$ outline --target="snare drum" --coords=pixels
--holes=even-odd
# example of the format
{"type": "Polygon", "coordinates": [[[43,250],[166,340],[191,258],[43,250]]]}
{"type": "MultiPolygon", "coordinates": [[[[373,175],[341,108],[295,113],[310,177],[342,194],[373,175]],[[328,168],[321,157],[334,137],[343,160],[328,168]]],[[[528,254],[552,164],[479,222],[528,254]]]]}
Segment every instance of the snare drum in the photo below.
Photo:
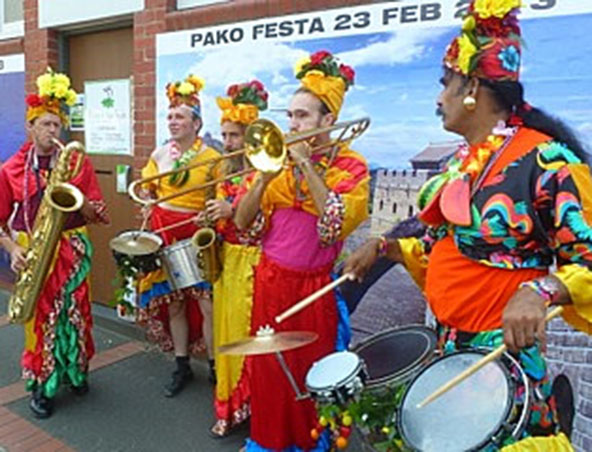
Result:
{"type": "Polygon", "coordinates": [[[365,381],[367,377],[364,365],[360,358],[354,353],[346,351],[333,353],[314,363],[307,373],[305,380],[305,385],[313,400],[320,404],[338,404],[342,406],[353,400],[361,393],[365,381]]]}
{"type": "Polygon", "coordinates": [[[409,385],[403,397],[398,419],[399,432],[405,444],[413,450],[425,452],[451,452],[480,450],[489,445],[501,447],[504,440],[510,437],[519,439],[526,426],[530,407],[531,391],[529,380],[516,359],[506,353],[500,360],[491,362],[455,387],[429,404],[421,408],[417,408],[418,404],[434,391],[483,357],[488,351],[472,350],[457,352],[440,358],[423,369],[409,385]],[[520,394],[521,404],[516,403],[515,394],[520,394]]]}
{"type": "Polygon", "coordinates": [[[162,267],[159,252],[163,242],[162,238],[156,234],[148,231],[133,230],[131,231],[125,231],[119,234],[110,241],[110,247],[115,260],[118,266],[131,266],[144,273],[152,272],[162,267]]]}
{"type": "Polygon", "coordinates": [[[190,287],[204,281],[200,270],[197,263],[197,252],[190,238],[189,238],[164,247],[161,252],[163,264],[166,271],[169,282],[173,290],[177,290],[190,287]]]}
{"type": "Polygon", "coordinates": [[[395,387],[412,379],[426,363],[432,359],[436,347],[437,339],[435,331],[427,327],[419,325],[413,325],[404,327],[395,327],[373,335],[360,342],[352,351],[358,355],[365,363],[369,378],[366,382],[365,389],[374,392],[381,392],[385,389],[395,387]]]}

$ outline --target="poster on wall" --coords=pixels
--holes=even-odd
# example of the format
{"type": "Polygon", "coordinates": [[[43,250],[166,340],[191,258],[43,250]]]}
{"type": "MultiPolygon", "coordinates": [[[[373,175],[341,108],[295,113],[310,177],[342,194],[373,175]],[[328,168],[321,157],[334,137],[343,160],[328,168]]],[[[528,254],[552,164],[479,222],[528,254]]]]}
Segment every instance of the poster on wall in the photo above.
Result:
{"type": "Polygon", "coordinates": [[[84,114],[85,144],[87,152],[105,154],[131,154],[132,133],[131,124],[131,88],[129,79],[120,79],[116,80],[105,80],[84,82],[84,114]]]}
{"type": "MultiPolygon", "coordinates": [[[[190,73],[203,77],[206,85],[201,95],[204,125],[203,134],[219,138],[219,111],[214,98],[224,95],[229,84],[256,79],[262,81],[270,92],[270,109],[262,115],[275,121],[286,131],[286,109],[292,94],[299,86],[293,74],[293,66],[302,57],[319,50],[328,50],[356,70],[356,82],[347,95],[340,121],[369,116],[372,122],[369,130],[353,144],[353,148],[364,154],[372,167],[403,168],[410,166],[409,159],[425,148],[429,143],[456,140],[456,136],[443,131],[440,118],[435,115],[436,101],[440,88],[438,81],[442,74],[442,58],[447,45],[458,32],[468,0],[442,1],[408,0],[376,3],[360,6],[271,18],[157,35],[157,76],[156,80],[157,114],[157,143],[163,143],[168,137],[166,122],[167,102],[164,89],[167,82],[183,79],[190,73]]],[[[592,3],[575,0],[525,0],[521,15],[523,37],[526,42],[522,77],[529,102],[563,118],[588,142],[592,142],[592,59],[585,57],[584,43],[589,41],[588,31],[592,26],[592,3]]]]}
{"type": "Polygon", "coordinates": [[[85,98],[84,94],[78,93],[76,101],[70,108],[69,117],[70,122],[69,123],[71,131],[84,131],[84,104],[85,106],[84,98],[85,98]]]}
{"type": "Polygon", "coordinates": [[[2,102],[0,102],[0,122],[2,129],[0,136],[0,162],[5,161],[21,147],[26,138],[25,121],[25,75],[24,54],[16,54],[14,55],[6,55],[0,56],[0,91],[2,94],[2,102]]]}

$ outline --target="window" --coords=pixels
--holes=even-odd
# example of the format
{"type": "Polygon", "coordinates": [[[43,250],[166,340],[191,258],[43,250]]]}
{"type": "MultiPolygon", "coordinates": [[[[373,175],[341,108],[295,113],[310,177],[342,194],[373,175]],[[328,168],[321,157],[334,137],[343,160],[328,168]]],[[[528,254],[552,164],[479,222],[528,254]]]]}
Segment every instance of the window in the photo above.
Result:
{"type": "Polygon", "coordinates": [[[24,35],[24,25],[23,0],[0,0],[0,40],[18,37],[24,35]]]}
{"type": "Polygon", "coordinates": [[[380,200],[379,205],[379,210],[383,210],[384,205],[384,201],[382,200],[380,200]]]}
{"type": "Polygon", "coordinates": [[[23,11],[23,0],[3,0],[3,11],[4,23],[8,23],[22,21],[24,20],[23,11]]]}
{"type": "Polygon", "coordinates": [[[228,2],[230,0],[177,0],[177,9],[186,9],[195,7],[206,6],[212,4],[228,2]]]}
{"type": "Polygon", "coordinates": [[[413,206],[409,206],[408,213],[408,217],[412,217],[414,213],[414,211],[413,206]]]}
{"type": "Polygon", "coordinates": [[[393,205],[392,209],[392,213],[395,214],[396,214],[397,210],[397,205],[396,201],[393,205]]]}

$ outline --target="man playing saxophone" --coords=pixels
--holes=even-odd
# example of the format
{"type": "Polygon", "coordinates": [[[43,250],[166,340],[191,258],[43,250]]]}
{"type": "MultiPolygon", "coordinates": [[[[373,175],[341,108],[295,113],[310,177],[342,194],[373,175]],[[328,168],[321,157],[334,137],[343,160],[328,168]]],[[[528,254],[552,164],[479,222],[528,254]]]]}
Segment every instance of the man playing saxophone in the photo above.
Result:
{"type": "MultiPolygon", "coordinates": [[[[181,290],[173,290],[163,269],[159,269],[143,276],[139,282],[140,304],[138,321],[146,326],[148,339],[158,344],[163,351],[175,351],[176,367],[169,382],[164,386],[165,397],[172,397],[179,393],[193,376],[189,363],[189,355],[201,352],[204,338],[207,353],[210,359],[210,381],[215,379],[212,346],[212,320],[211,285],[205,281],[181,290]]],[[[220,157],[218,152],[207,146],[199,135],[202,126],[201,107],[199,93],[205,83],[198,77],[189,74],[186,80],[167,84],[166,91],[169,103],[167,121],[171,139],[163,146],[156,149],[142,171],[142,178],[148,178],[176,168],[180,171],[153,182],[147,182],[144,187],[154,199],[177,193],[189,187],[204,184],[220,177],[220,164],[208,161],[220,157]],[[201,162],[205,164],[183,172],[183,168],[201,162]]],[[[205,208],[205,200],[213,196],[214,188],[210,190],[197,190],[155,205],[146,213],[150,215],[150,225],[153,230],[172,227],[160,233],[165,245],[191,238],[198,229],[195,223],[186,221],[198,216],[205,208]]]]}
{"type": "MultiPolygon", "coordinates": [[[[259,242],[257,238],[242,237],[238,232],[232,220],[234,210],[233,205],[245,176],[237,176],[228,179],[219,184],[217,190],[217,199],[206,202],[208,216],[217,222],[217,231],[223,240],[221,252],[223,268],[219,278],[214,285],[213,296],[214,341],[215,351],[221,345],[240,340],[249,336],[251,328],[251,316],[253,293],[254,266],[259,262],[259,242]]],[[[232,428],[245,421],[250,413],[250,372],[243,355],[220,355],[216,354],[216,370],[217,382],[214,403],[216,422],[210,431],[214,437],[225,437],[232,428]]],[[[221,129],[225,152],[239,151],[244,148],[244,136],[246,127],[259,117],[259,112],[267,108],[268,93],[258,80],[232,85],[227,90],[228,97],[217,98],[218,105],[221,110],[221,129]]],[[[239,155],[230,159],[228,172],[237,173],[245,169],[247,164],[244,155],[239,155]]]]}
{"type": "MultiPolygon", "coordinates": [[[[49,214],[45,220],[37,218],[48,183],[57,180],[50,175],[71,164],[63,161],[69,155],[55,146],[63,126],[67,126],[67,108],[76,101],[76,93],[70,87],[68,76],[49,71],[36,79],[39,93],[27,96],[26,126],[30,139],[0,168],[0,220],[1,230],[0,245],[10,254],[12,270],[16,272],[32,272],[31,267],[41,253],[51,253],[52,265],[45,275],[30,273],[32,278],[46,278],[36,302],[31,320],[25,319],[25,348],[21,362],[27,389],[33,393],[29,405],[35,417],[47,418],[53,413],[53,399],[61,383],[68,384],[76,396],[88,393],[88,364],[94,353],[94,345],[91,333],[92,325],[90,302],[89,275],[93,249],[86,228],[86,223],[108,223],[104,201],[90,159],[75,151],[72,159],[82,159],[80,169],[61,182],[69,182],[83,194],[82,206],[78,212],[68,214],[54,249],[30,249],[31,259],[25,254],[33,233],[38,234],[54,217],[49,214]]],[[[15,288],[15,294],[20,289],[26,291],[27,287],[19,287],[20,279],[15,288]]],[[[46,246],[51,240],[45,237],[41,244],[46,246]]]]}

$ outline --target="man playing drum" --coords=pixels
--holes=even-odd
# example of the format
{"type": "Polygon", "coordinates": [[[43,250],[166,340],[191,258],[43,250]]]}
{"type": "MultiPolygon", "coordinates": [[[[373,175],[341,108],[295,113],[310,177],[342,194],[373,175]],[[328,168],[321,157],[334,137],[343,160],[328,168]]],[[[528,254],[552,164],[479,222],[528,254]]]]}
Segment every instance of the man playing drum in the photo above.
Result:
{"type": "MultiPolygon", "coordinates": [[[[90,159],[84,155],[80,171],[69,180],[62,180],[76,186],[85,197],[80,211],[68,215],[55,250],[48,250],[54,259],[48,275],[33,274],[33,278],[46,278],[34,309],[33,317],[25,323],[25,348],[21,362],[27,390],[32,391],[30,407],[35,417],[46,418],[52,414],[54,398],[62,382],[68,384],[76,395],[85,395],[88,391],[88,366],[95,350],[91,333],[92,323],[90,300],[90,269],[93,250],[85,225],[95,223],[108,223],[105,203],[90,159]]],[[[12,271],[26,271],[25,251],[36,229],[34,224],[51,175],[60,157],[54,140],[59,138],[62,127],[68,126],[67,110],[76,100],[76,94],[70,87],[68,76],[49,71],[36,79],[39,93],[27,96],[26,128],[30,138],[0,169],[0,245],[10,254],[12,271]]],[[[38,260],[43,251],[34,249],[38,260]]],[[[74,153],[72,160],[80,157],[74,153]]]]}
{"type": "MultiPolygon", "coordinates": [[[[148,338],[157,343],[166,351],[174,350],[177,368],[173,373],[171,380],[165,387],[165,396],[172,397],[181,391],[187,382],[194,377],[189,364],[189,356],[201,350],[202,331],[210,364],[210,380],[214,379],[214,368],[212,344],[211,285],[205,280],[182,290],[173,290],[162,268],[142,276],[139,282],[140,304],[138,320],[146,325],[148,338]]],[[[156,149],[142,172],[142,177],[146,178],[174,169],[181,169],[186,166],[219,157],[219,153],[205,144],[199,135],[202,125],[199,92],[205,83],[198,77],[190,75],[185,81],[167,84],[166,93],[170,103],[167,119],[171,139],[163,146],[156,149]]],[[[208,197],[207,190],[197,190],[155,205],[146,214],[150,215],[150,225],[153,231],[181,222],[180,226],[162,231],[161,236],[166,246],[178,241],[191,238],[198,228],[195,223],[184,221],[197,216],[205,207],[205,202],[208,197]]],[[[164,178],[158,183],[148,183],[145,187],[154,199],[179,192],[188,187],[205,183],[220,176],[219,163],[207,164],[185,171],[181,171],[164,178]]]]}
{"type": "MultiPolygon", "coordinates": [[[[466,140],[441,174],[428,181],[419,194],[420,217],[429,227],[424,238],[371,239],[347,259],[343,270],[362,278],[381,254],[404,265],[423,291],[437,320],[441,346],[445,352],[481,346],[494,347],[504,343],[517,356],[533,387],[534,398],[524,439],[507,450],[571,450],[568,439],[558,432],[557,415],[541,351],[545,345],[545,317],[548,304],[565,305],[565,320],[586,332],[592,331],[590,292],[592,285],[592,182],[583,147],[565,125],[524,101],[522,84],[518,81],[521,56],[520,30],[517,19],[519,0],[475,1],[471,3],[460,36],[452,41],[444,57],[443,87],[436,103],[445,129],[463,136],[466,140]]],[[[501,442],[499,448],[516,441],[501,442]]]]}
{"type": "MultiPolygon", "coordinates": [[[[360,155],[349,149],[347,143],[340,143],[313,155],[310,146],[302,143],[289,146],[289,166],[274,174],[258,173],[247,192],[240,200],[235,216],[236,226],[262,235],[262,257],[256,268],[252,322],[253,334],[266,325],[282,331],[304,330],[317,332],[320,338],[310,345],[284,353],[285,360],[299,387],[303,389],[306,372],[314,362],[338,348],[346,348],[349,338],[349,326],[345,304],[331,291],[318,301],[279,325],[274,321],[274,317],[305,297],[329,283],[333,266],[345,239],[367,216],[369,174],[366,163],[360,155]]],[[[294,391],[274,355],[259,355],[252,359],[251,437],[247,442],[246,450],[324,450],[328,448],[327,438],[321,438],[318,443],[311,438],[310,432],[317,422],[314,404],[310,400],[296,401],[294,391]]],[[[344,65],[340,66],[330,52],[320,51],[301,61],[296,68],[296,75],[302,85],[292,97],[288,111],[291,132],[301,132],[331,126],[338,117],[346,90],[353,82],[354,70],[344,65]]],[[[330,142],[329,132],[315,136],[314,147],[330,142]]]]}
{"type": "MultiPolygon", "coordinates": [[[[257,237],[253,238],[239,234],[232,220],[234,212],[233,204],[243,181],[243,176],[237,176],[220,183],[217,189],[217,199],[206,201],[206,209],[209,217],[217,222],[216,228],[223,241],[221,257],[223,267],[219,279],[215,282],[213,290],[214,349],[217,350],[219,346],[246,338],[250,335],[253,292],[253,269],[259,261],[259,241],[257,237]]],[[[214,404],[216,422],[210,431],[216,437],[226,436],[231,428],[245,421],[250,414],[250,376],[249,367],[245,365],[245,357],[238,355],[220,355],[216,353],[216,388],[214,404]]],[[[221,126],[224,149],[227,153],[244,149],[244,135],[246,127],[259,117],[259,112],[267,109],[268,93],[259,81],[255,80],[250,82],[229,86],[227,93],[228,97],[216,99],[221,112],[221,126]]],[[[246,161],[243,154],[230,159],[226,169],[228,173],[237,173],[246,168],[246,161]]]]}

